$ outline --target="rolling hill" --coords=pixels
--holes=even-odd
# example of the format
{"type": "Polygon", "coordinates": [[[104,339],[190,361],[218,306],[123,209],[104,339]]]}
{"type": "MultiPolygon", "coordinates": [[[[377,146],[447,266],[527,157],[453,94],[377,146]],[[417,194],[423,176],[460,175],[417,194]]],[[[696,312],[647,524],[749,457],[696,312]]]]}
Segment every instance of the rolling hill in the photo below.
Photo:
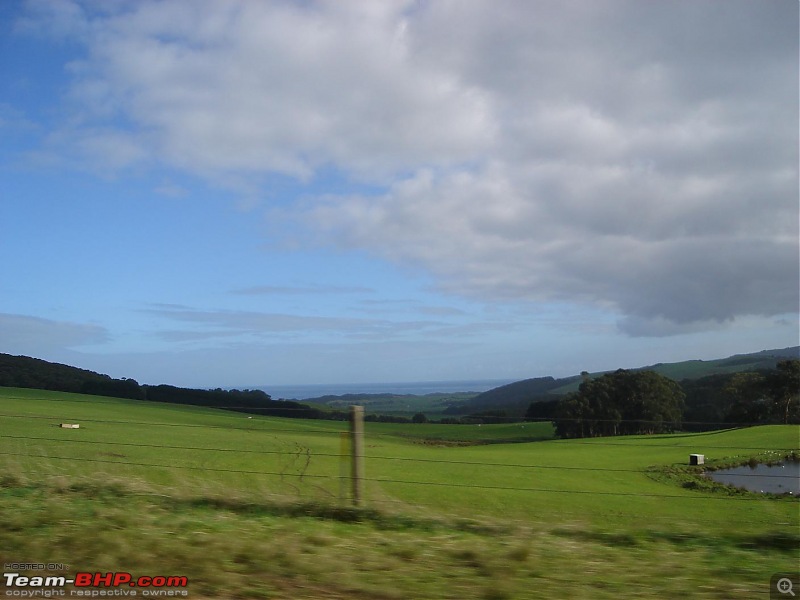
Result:
{"type": "MultiPolygon", "coordinates": [[[[557,396],[577,391],[581,381],[581,375],[558,379],[550,377],[527,379],[502,386],[479,394],[461,406],[451,409],[451,414],[461,414],[499,410],[504,410],[512,412],[526,409],[532,402],[553,400],[557,396]]],[[[676,381],[693,380],[713,375],[721,375],[734,373],[774,369],[777,363],[782,360],[800,358],[800,345],[788,348],[768,350],[746,354],[738,354],[726,358],[710,360],[690,360],[672,363],[662,363],[630,369],[634,371],[651,370],[676,381]]],[[[596,378],[610,371],[589,373],[589,377],[596,378]]]]}

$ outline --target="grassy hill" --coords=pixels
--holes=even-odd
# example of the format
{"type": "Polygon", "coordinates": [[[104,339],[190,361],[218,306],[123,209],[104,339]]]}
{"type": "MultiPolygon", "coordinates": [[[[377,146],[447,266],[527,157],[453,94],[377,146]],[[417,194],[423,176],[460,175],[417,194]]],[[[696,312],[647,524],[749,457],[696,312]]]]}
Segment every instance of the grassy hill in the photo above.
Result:
{"type": "Polygon", "coordinates": [[[565,386],[580,383],[580,376],[558,379],[551,377],[533,378],[511,383],[479,394],[461,406],[453,407],[446,412],[453,414],[478,413],[495,409],[501,409],[510,414],[524,415],[531,402],[537,399],[543,399],[558,393],[557,390],[565,386]]]}
{"type": "MultiPolygon", "coordinates": [[[[783,349],[767,350],[755,353],[734,355],[728,358],[711,360],[690,360],[673,363],[658,363],[632,370],[653,370],[676,381],[681,381],[687,379],[699,379],[706,376],[773,369],[780,360],[800,358],[800,347],[795,346],[783,349]]],[[[577,390],[577,383],[572,383],[553,391],[556,393],[564,393],[577,390]]],[[[592,376],[599,376],[603,373],[593,373],[592,376]]]]}
{"type": "Polygon", "coordinates": [[[772,426],[707,433],[582,440],[552,440],[545,424],[462,426],[366,423],[366,508],[352,509],[344,497],[347,469],[341,457],[344,423],[249,416],[206,408],[0,387],[0,466],[0,509],[5,524],[0,529],[0,557],[5,563],[26,560],[69,564],[69,571],[129,571],[137,575],[185,575],[192,598],[434,598],[505,599],[558,597],[629,598],[676,597],[699,598],[766,597],[771,573],[796,569],[800,545],[798,503],[793,499],[764,497],[718,487],[686,486],[669,474],[687,463],[687,454],[700,451],[712,462],[774,458],[800,449],[796,426],[772,426]],[[80,423],[81,429],[59,429],[59,422],[80,423]],[[525,436],[544,441],[504,444],[525,436]]]}

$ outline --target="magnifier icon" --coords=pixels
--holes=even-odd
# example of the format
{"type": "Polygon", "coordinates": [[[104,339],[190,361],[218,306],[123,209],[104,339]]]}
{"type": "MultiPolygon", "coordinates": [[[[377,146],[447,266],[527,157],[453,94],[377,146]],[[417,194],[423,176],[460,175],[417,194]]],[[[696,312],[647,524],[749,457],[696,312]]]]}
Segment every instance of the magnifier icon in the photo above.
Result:
{"type": "Polygon", "coordinates": [[[793,584],[790,578],[781,578],[776,582],[776,587],[779,593],[784,594],[788,594],[795,598],[795,594],[793,591],[793,584]]]}

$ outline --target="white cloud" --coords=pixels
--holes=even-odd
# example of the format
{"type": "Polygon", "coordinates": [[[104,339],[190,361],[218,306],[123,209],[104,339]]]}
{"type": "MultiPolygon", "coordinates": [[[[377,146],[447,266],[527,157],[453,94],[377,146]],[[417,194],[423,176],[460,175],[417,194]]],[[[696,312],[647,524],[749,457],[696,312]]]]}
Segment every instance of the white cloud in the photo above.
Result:
{"type": "Polygon", "coordinates": [[[103,9],[84,2],[36,3],[25,27],[72,36],[86,45],[86,56],[71,65],[74,120],[53,141],[115,168],[151,162],[177,167],[255,197],[265,174],[277,172],[310,181],[322,167],[385,184],[385,194],[308,199],[303,209],[287,209],[323,243],[368,250],[393,261],[415,264],[437,275],[442,289],[491,301],[567,301],[604,307],[621,315],[621,328],[633,334],[713,327],[742,315],[781,315],[798,309],[798,4],[789,2],[711,1],[707,2],[565,1],[306,2],[143,1],[103,9]]]}
{"type": "Polygon", "coordinates": [[[75,38],[89,34],[87,17],[80,3],[69,0],[64,1],[42,0],[27,0],[26,5],[27,15],[19,19],[14,27],[16,31],[59,40],[66,38],[75,38]]]}
{"type": "Polygon", "coordinates": [[[166,181],[153,190],[157,193],[163,196],[175,199],[180,199],[188,197],[190,194],[189,190],[179,185],[169,181],[166,181]]]}
{"type": "MultiPolygon", "coordinates": [[[[105,119],[118,125],[126,122],[147,133],[148,150],[165,162],[210,176],[234,172],[258,174],[268,170],[309,178],[317,167],[332,163],[369,177],[410,168],[422,161],[449,164],[472,158],[475,149],[492,141],[492,130],[487,100],[482,89],[465,85],[454,72],[415,60],[405,34],[405,11],[413,2],[300,4],[236,2],[169,2],[139,2],[114,15],[88,14],[81,38],[90,50],[86,59],[72,64],[75,81],[71,92],[83,119],[105,119]]],[[[51,20],[57,23],[68,17],[54,13],[51,20]]],[[[65,11],[73,21],[75,11],[65,11]]]]}
{"type": "Polygon", "coordinates": [[[305,335],[359,338],[380,338],[424,331],[443,325],[435,321],[397,321],[363,318],[226,310],[199,310],[175,307],[147,309],[145,312],[176,321],[193,325],[200,328],[187,331],[167,331],[164,336],[168,341],[225,338],[239,335],[245,338],[274,338],[278,336],[296,337],[305,335]]]}
{"type": "Polygon", "coordinates": [[[109,341],[107,329],[97,325],[59,321],[25,315],[0,313],[0,338],[3,344],[3,352],[14,354],[28,354],[36,356],[48,355],[66,349],[109,341]]]}
{"type": "Polygon", "coordinates": [[[181,329],[161,329],[157,335],[163,341],[182,344],[186,347],[226,347],[243,344],[268,343],[280,340],[289,343],[296,343],[300,340],[314,340],[318,343],[345,343],[398,342],[412,340],[433,342],[444,339],[478,339],[489,334],[514,331],[519,325],[500,319],[480,319],[462,323],[465,312],[454,308],[442,306],[416,306],[412,304],[405,312],[410,314],[409,318],[354,317],[227,310],[202,310],[178,306],[158,306],[142,311],[184,325],[181,329]]]}
{"type": "Polygon", "coordinates": [[[356,286],[345,286],[313,284],[304,286],[284,286],[266,285],[237,289],[230,292],[237,295],[304,295],[309,294],[316,295],[339,294],[370,294],[376,291],[368,287],[356,286]]]}

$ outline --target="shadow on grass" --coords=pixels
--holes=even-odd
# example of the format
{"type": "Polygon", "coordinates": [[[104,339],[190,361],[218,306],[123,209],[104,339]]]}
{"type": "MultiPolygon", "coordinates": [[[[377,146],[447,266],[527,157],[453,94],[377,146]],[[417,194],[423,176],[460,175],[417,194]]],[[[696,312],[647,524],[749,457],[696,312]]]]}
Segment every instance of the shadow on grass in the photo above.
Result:
{"type": "MultiPolygon", "coordinates": [[[[82,498],[100,502],[117,503],[126,499],[143,501],[169,511],[194,510],[224,511],[239,515],[318,519],[337,522],[369,525],[381,530],[455,531],[485,536],[502,536],[512,533],[516,528],[511,524],[495,524],[477,520],[421,518],[403,514],[386,512],[372,508],[343,506],[322,502],[272,501],[210,496],[184,497],[174,496],[129,486],[124,481],[66,480],[33,483],[14,476],[5,476],[0,479],[0,494],[15,496],[30,494],[49,494],[82,498]]],[[[651,529],[632,531],[606,531],[590,527],[555,527],[549,531],[555,536],[600,544],[611,547],[634,547],[663,542],[678,546],[711,548],[716,547],[735,547],[752,551],[775,550],[783,552],[795,552],[800,545],[800,534],[786,531],[776,531],[753,534],[712,534],[662,531],[651,529]]]]}
{"type": "Polygon", "coordinates": [[[712,536],[682,532],[646,531],[636,533],[614,532],[572,529],[562,529],[553,529],[552,534],[562,537],[583,541],[600,543],[612,547],[633,547],[655,542],[667,542],[676,546],[702,547],[707,548],[731,546],[748,550],[776,550],[786,552],[795,552],[800,545],[800,534],[780,531],[751,535],[725,534],[718,536],[712,536]]]}
{"type": "Polygon", "coordinates": [[[348,523],[368,524],[383,530],[452,530],[483,535],[500,535],[508,533],[511,529],[507,526],[466,519],[445,519],[423,518],[383,511],[374,508],[345,506],[319,501],[301,502],[294,500],[278,501],[260,500],[215,496],[187,496],[162,494],[146,488],[137,488],[124,481],[71,480],[55,478],[49,482],[27,482],[22,478],[11,475],[0,478],[0,492],[10,495],[42,494],[69,495],[94,500],[114,502],[124,499],[141,499],[173,511],[200,509],[231,512],[239,515],[302,518],[311,518],[348,523]]]}
{"type": "Polygon", "coordinates": [[[512,444],[519,444],[554,440],[553,436],[531,436],[500,438],[447,439],[434,437],[421,437],[402,434],[397,435],[411,443],[419,445],[443,447],[459,447],[491,445],[512,444]]]}
{"type": "MultiPolygon", "coordinates": [[[[434,519],[424,519],[406,515],[389,513],[375,509],[367,508],[338,506],[321,502],[281,503],[244,501],[233,499],[208,497],[178,500],[178,504],[193,508],[200,508],[231,511],[238,514],[278,516],[301,518],[313,518],[350,523],[360,523],[369,524],[384,530],[406,530],[411,529],[431,531],[441,529],[454,530],[484,535],[498,535],[510,532],[508,527],[494,525],[463,519],[449,521],[434,519]]],[[[170,501],[170,505],[175,505],[175,501],[170,501]]]]}

